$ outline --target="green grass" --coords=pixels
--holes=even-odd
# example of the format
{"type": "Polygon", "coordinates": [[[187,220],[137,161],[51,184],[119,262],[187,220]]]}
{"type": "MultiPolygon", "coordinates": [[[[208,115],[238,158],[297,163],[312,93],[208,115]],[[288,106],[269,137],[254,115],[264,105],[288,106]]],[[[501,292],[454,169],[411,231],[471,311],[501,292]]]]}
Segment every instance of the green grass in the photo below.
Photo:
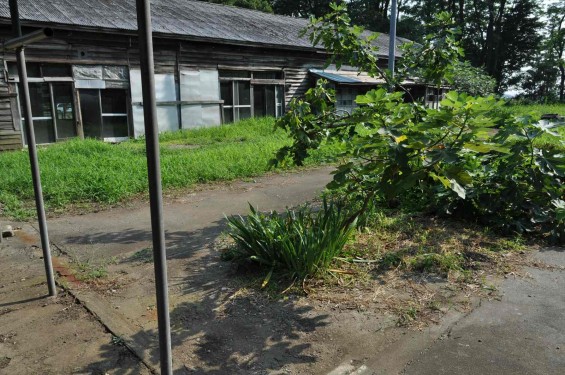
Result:
{"type": "Polygon", "coordinates": [[[229,225],[229,236],[234,240],[235,246],[225,254],[225,259],[231,259],[241,262],[251,262],[261,266],[270,271],[262,284],[266,286],[271,276],[274,272],[286,273],[292,279],[303,279],[326,271],[332,261],[342,250],[355,230],[355,223],[348,223],[349,213],[347,209],[335,202],[324,200],[320,209],[316,210],[309,206],[302,206],[295,209],[288,209],[282,214],[275,212],[264,214],[257,211],[254,207],[250,206],[250,213],[244,218],[240,216],[232,216],[227,218],[229,225]]]}
{"type": "Polygon", "coordinates": [[[540,116],[544,114],[558,114],[565,117],[565,104],[546,104],[524,105],[514,105],[510,104],[505,108],[509,111],[517,115],[534,114],[537,116],[540,116]]]}
{"type": "MultiPolygon", "coordinates": [[[[133,140],[114,145],[95,140],[73,140],[41,148],[38,152],[45,202],[48,210],[64,210],[71,205],[92,204],[116,204],[148,191],[144,140],[133,140]]],[[[198,183],[229,180],[260,175],[269,169],[268,163],[278,149],[290,142],[289,136],[280,130],[274,131],[274,118],[263,118],[243,121],[218,127],[166,133],[160,135],[162,176],[164,190],[187,188],[198,183]]],[[[0,215],[22,220],[33,216],[33,192],[27,151],[0,152],[0,163],[2,170],[0,174],[0,215]]],[[[321,163],[336,152],[329,146],[316,153],[309,159],[308,164],[313,165],[321,163]]]]}
{"type": "MultiPolygon", "coordinates": [[[[565,116],[565,104],[546,104],[524,105],[511,105],[511,104],[504,108],[510,112],[518,116],[525,115],[532,115],[539,117],[544,114],[557,114],[561,116],[565,116]]],[[[565,126],[554,127],[553,131],[561,135],[561,141],[555,138],[544,134],[535,141],[536,146],[542,149],[556,148],[565,151],[565,146],[563,142],[565,142],[565,126]]]]}

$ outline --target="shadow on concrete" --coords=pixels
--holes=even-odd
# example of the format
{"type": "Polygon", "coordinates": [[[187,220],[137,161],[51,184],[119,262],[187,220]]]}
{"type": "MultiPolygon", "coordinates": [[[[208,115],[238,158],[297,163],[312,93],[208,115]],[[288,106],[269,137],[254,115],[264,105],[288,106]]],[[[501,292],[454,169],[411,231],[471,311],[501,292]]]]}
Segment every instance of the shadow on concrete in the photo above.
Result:
{"type": "Polygon", "coordinates": [[[47,295],[31,298],[27,299],[18,301],[14,301],[5,303],[0,303],[0,307],[5,307],[12,306],[16,305],[23,304],[35,301],[42,300],[49,298],[49,295],[45,294],[47,295]]]}
{"type": "MultiPolygon", "coordinates": [[[[226,220],[222,219],[205,228],[192,231],[166,232],[168,260],[185,269],[182,276],[169,275],[169,287],[177,293],[175,300],[181,301],[170,311],[175,374],[264,374],[283,369],[286,365],[314,363],[317,358],[307,350],[311,347],[299,338],[327,324],[327,315],[319,315],[313,312],[311,307],[297,303],[293,297],[276,300],[271,299],[263,292],[249,291],[241,286],[246,284],[245,275],[236,274],[230,264],[221,260],[219,252],[209,247],[226,227],[226,220]]],[[[146,238],[150,236],[150,232],[132,230],[118,233],[106,233],[88,236],[91,240],[121,243],[128,243],[141,237],[146,238]]],[[[159,360],[156,330],[141,330],[131,338],[137,342],[147,342],[148,336],[153,344],[146,353],[151,362],[157,364],[159,360]]],[[[135,266],[135,262],[142,262],[152,255],[150,249],[145,254],[138,252],[123,260],[124,266],[135,266]]],[[[100,349],[107,357],[115,349],[115,345],[109,344],[100,349]]],[[[83,241],[79,236],[70,241],[83,241]]],[[[92,364],[92,370],[101,364],[92,364]]],[[[129,372],[116,372],[121,375],[129,372]]]]}
{"type": "MultiPolygon", "coordinates": [[[[100,356],[102,359],[98,362],[92,363],[78,372],[72,372],[75,373],[98,374],[107,374],[109,370],[114,375],[139,375],[144,367],[141,363],[140,365],[138,358],[124,347],[119,347],[112,343],[108,343],[100,347],[100,356]]],[[[149,373],[147,371],[143,373],[149,373]]],[[[75,369],[76,371],[80,369],[75,369]]]]}
{"type": "MultiPolygon", "coordinates": [[[[227,227],[225,219],[221,219],[204,228],[198,229],[191,231],[165,231],[167,254],[167,259],[175,259],[190,258],[194,252],[210,246],[216,239],[227,227]]],[[[134,228],[112,232],[101,232],[67,237],[64,242],[68,245],[127,245],[139,243],[140,251],[144,244],[151,241],[151,232],[150,227],[146,230],[135,229],[134,228]]],[[[124,261],[143,261],[145,257],[134,256],[137,254],[133,254],[124,261]]]]}

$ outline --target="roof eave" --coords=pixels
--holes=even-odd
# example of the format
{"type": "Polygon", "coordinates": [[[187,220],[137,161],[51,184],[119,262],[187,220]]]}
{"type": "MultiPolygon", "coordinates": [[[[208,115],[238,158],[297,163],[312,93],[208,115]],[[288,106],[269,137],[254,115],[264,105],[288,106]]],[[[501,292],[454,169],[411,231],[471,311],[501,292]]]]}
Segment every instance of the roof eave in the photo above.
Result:
{"type": "MultiPolygon", "coordinates": [[[[209,42],[221,44],[250,47],[265,47],[289,50],[299,50],[304,52],[327,53],[323,48],[280,44],[238,41],[230,39],[207,37],[201,37],[186,35],[161,33],[153,32],[155,38],[174,40],[201,42],[209,42]]],[[[50,22],[36,22],[22,21],[22,26],[27,27],[35,27],[39,28],[48,27],[61,30],[72,31],[99,32],[109,34],[115,34],[119,33],[137,37],[137,33],[135,30],[94,27],[75,25],[62,24],[50,22]]],[[[11,22],[6,19],[0,19],[0,24],[5,25],[11,25],[11,22]]]]}

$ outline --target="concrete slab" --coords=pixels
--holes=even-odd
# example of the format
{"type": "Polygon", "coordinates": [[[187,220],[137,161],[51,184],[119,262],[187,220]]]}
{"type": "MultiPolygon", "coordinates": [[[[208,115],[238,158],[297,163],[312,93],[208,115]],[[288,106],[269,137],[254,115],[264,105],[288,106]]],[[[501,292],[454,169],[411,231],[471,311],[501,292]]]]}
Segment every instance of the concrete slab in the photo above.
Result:
{"type": "Polygon", "coordinates": [[[541,261],[557,266],[555,270],[527,269],[532,279],[508,279],[501,286],[502,300],[485,302],[467,317],[459,321],[449,332],[446,338],[437,342],[412,360],[403,373],[407,375],[418,374],[458,374],[462,375],[497,374],[503,375],[525,374],[556,375],[565,373],[565,296],[563,292],[565,285],[565,271],[561,267],[565,267],[565,249],[544,249],[536,255],[541,261]]]}

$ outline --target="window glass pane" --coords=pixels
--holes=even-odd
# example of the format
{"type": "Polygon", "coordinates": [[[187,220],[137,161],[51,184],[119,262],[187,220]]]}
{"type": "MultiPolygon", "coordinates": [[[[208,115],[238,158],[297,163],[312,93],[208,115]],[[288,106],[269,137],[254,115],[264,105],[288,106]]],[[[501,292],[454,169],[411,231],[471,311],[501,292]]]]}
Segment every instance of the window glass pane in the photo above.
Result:
{"type": "Polygon", "coordinates": [[[38,63],[26,63],[26,69],[28,78],[39,78],[41,77],[40,64],[38,63]]]}
{"type": "Polygon", "coordinates": [[[123,66],[104,66],[103,69],[103,79],[112,80],[128,80],[129,76],[128,72],[127,67],[123,66]]]}
{"type": "Polygon", "coordinates": [[[234,121],[233,118],[233,108],[224,108],[224,123],[231,123],[234,121]]]}
{"type": "Polygon", "coordinates": [[[284,109],[284,93],[283,86],[279,86],[281,85],[275,87],[276,91],[276,117],[278,117],[282,116],[284,109]]]}
{"type": "MultiPolygon", "coordinates": [[[[33,125],[36,143],[41,144],[51,143],[55,142],[55,136],[54,132],[52,119],[41,120],[35,119],[33,121],[33,125]]],[[[22,125],[24,125],[24,132],[25,130],[25,119],[22,125]]]]}
{"type": "Polygon", "coordinates": [[[102,113],[127,114],[126,97],[126,91],[121,89],[105,89],[101,91],[102,109],[102,113]]]}
{"type": "Polygon", "coordinates": [[[75,79],[103,79],[102,66],[98,65],[73,65],[73,74],[75,79]]]}
{"type": "Polygon", "coordinates": [[[235,83],[237,90],[237,98],[236,96],[237,101],[236,105],[249,105],[251,104],[250,97],[250,83],[248,82],[237,82],[235,83]]]}
{"type": "Polygon", "coordinates": [[[236,110],[238,114],[238,121],[241,120],[246,119],[251,117],[251,108],[237,108],[236,110]]]}
{"type": "Polygon", "coordinates": [[[14,62],[7,62],[8,74],[9,77],[12,78],[18,77],[18,75],[17,64],[14,62]]]}
{"type": "MultiPolygon", "coordinates": [[[[41,78],[40,65],[37,63],[28,63],[30,62],[26,63],[26,69],[28,78],[41,78]]],[[[19,77],[19,75],[16,62],[9,62],[7,63],[8,69],[8,74],[10,78],[14,78],[19,77]]]]}
{"type": "Polygon", "coordinates": [[[265,116],[265,86],[263,85],[254,85],[254,117],[261,117],[265,116]]]}
{"type": "Polygon", "coordinates": [[[278,79],[282,79],[282,72],[278,71],[264,71],[262,72],[254,72],[253,74],[253,78],[256,79],[271,79],[269,80],[278,79]]]}
{"type": "Polygon", "coordinates": [[[110,137],[128,137],[128,131],[127,116],[103,116],[103,133],[102,138],[110,137]]]}
{"type": "Polygon", "coordinates": [[[275,107],[276,103],[275,102],[275,86],[265,86],[265,95],[266,111],[266,115],[269,116],[275,117],[276,116],[275,107]]]}
{"type": "Polygon", "coordinates": [[[219,71],[219,75],[220,77],[233,78],[250,78],[250,73],[249,71],[237,70],[221,70],[219,71]]]}
{"type": "Polygon", "coordinates": [[[233,99],[232,82],[223,82],[221,83],[220,84],[221,98],[224,102],[224,105],[233,105],[233,99]]]}
{"type": "Polygon", "coordinates": [[[67,138],[76,136],[76,132],[74,116],[74,110],[72,90],[72,85],[70,84],[53,84],[53,92],[56,116],[57,138],[67,138]]]}
{"type": "MultiPolygon", "coordinates": [[[[51,105],[49,87],[48,83],[29,83],[30,99],[31,99],[32,115],[34,117],[47,117],[52,118],[51,105]]],[[[23,109],[23,101],[19,101],[22,105],[22,109],[21,113],[24,114],[25,112],[23,109]]],[[[22,93],[21,84],[18,92],[22,93]]]]}
{"type": "Polygon", "coordinates": [[[42,65],[42,73],[43,77],[72,77],[71,69],[70,65],[58,64],[46,64],[42,65]]]}
{"type": "Polygon", "coordinates": [[[79,91],[81,115],[82,119],[84,134],[85,137],[94,138],[99,138],[101,135],[101,116],[100,107],[99,90],[89,89],[84,89],[79,91]]]}

